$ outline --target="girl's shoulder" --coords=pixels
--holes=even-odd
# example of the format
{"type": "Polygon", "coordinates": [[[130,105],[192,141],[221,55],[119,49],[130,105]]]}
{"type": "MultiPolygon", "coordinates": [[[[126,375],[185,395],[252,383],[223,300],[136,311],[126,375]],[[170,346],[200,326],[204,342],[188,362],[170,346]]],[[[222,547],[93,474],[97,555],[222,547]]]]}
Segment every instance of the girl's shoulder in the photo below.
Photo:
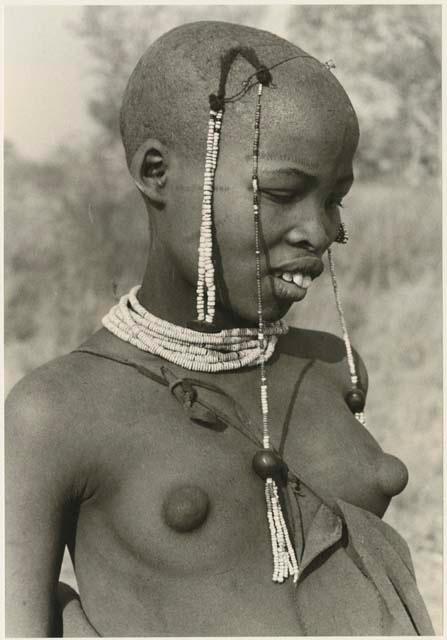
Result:
{"type": "MultiPolygon", "coordinates": [[[[342,338],[328,332],[290,327],[288,334],[280,337],[277,349],[282,356],[287,356],[283,359],[289,366],[294,367],[296,360],[314,361],[344,384],[349,383],[350,375],[345,343],[342,338]]],[[[366,365],[358,352],[353,348],[354,361],[361,388],[366,394],[368,387],[368,375],[366,365]]]]}

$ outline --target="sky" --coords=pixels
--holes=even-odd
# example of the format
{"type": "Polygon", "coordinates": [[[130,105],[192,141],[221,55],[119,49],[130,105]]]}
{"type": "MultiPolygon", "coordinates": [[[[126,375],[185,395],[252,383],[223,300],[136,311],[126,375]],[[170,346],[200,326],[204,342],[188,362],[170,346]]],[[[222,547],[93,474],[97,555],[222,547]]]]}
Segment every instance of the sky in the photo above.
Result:
{"type": "Polygon", "coordinates": [[[4,15],[4,57],[5,91],[4,114],[5,138],[12,142],[22,154],[34,159],[42,158],[61,142],[72,142],[86,135],[95,127],[88,117],[87,99],[93,83],[88,73],[89,54],[81,40],[69,25],[79,21],[82,10],[80,6],[7,6],[4,15]]]}
{"type": "MultiPolygon", "coordinates": [[[[94,85],[93,80],[89,75],[90,55],[81,38],[77,36],[70,24],[79,23],[83,8],[79,6],[32,6],[6,6],[4,10],[4,71],[5,79],[4,122],[6,139],[12,142],[21,154],[32,159],[42,159],[61,142],[79,142],[80,138],[87,138],[96,126],[88,114],[88,100],[92,95],[94,85]]],[[[269,19],[274,22],[278,36],[286,33],[287,12],[271,5],[267,14],[265,28],[269,27],[269,19]]]]}

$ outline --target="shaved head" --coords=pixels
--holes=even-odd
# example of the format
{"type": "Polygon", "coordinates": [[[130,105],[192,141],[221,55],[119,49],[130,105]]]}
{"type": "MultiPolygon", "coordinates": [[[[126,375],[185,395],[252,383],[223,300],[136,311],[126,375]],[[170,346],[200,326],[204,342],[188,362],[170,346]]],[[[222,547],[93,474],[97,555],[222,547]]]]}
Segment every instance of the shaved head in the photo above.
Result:
{"type": "MultiPolygon", "coordinates": [[[[209,94],[217,93],[221,71],[221,57],[233,48],[250,47],[261,63],[271,70],[273,84],[265,92],[263,103],[265,107],[264,125],[271,128],[284,120],[293,126],[297,119],[297,112],[310,137],[323,140],[329,137],[351,135],[354,148],[358,140],[357,120],[352,106],[344,90],[327,67],[293,44],[269,32],[236,24],[204,21],[186,24],[167,32],[150,46],[139,61],[129,80],[124,96],[120,116],[120,127],[128,165],[141,144],[149,138],[158,139],[170,150],[197,158],[204,157],[209,109],[209,94]]],[[[251,89],[239,100],[225,104],[224,140],[237,141],[252,129],[255,89],[251,89]]],[[[227,98],[241,91],[242,83],[256,70],[243,56],[238,56],[231,66],[225,87],[227,98]]],[[[315,159],[309,158],[303,162],[312,165],[315,159]]]]}

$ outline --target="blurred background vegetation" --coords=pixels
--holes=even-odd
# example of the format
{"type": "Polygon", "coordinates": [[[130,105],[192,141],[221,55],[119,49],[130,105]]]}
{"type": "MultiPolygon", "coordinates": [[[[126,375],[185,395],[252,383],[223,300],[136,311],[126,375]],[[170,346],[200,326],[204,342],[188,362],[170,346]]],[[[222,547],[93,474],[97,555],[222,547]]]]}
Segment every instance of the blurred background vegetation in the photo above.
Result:
{"type": "MultiPolygon", "coordinates": [[[[337,66],[334,72],[350,94],[360,120],[361,141],[356,164],[357,182],[343,209],[351,238],[349,245],[336,249],[340,285],[353,341],[367,364],[370,377],[368,427],[385,449],[403,458],[410,470],[410,481],[405,493],[394,500],[385,518],[405,536],[413,553],[419,583],[439,635],[442,628],[442,313],[440,155],[441,7],[420,5],[324,6],[286,5],[281,6],[152,6],[85,6],[80,20],[71,26],[89,51],[94,88],[89,103],[89,113],[96,126],[92,135],[69,145],[61,145],[41,161],[22,156],[8,139],[5,145],[5,332],[6,391],[29,370],[73,348],[100,326],[100,319],[117,297],[142,277],[148,238],[144,209],[127,173],[118,135],[118,110],[127,78],[146,47],[163,32],[182,23],[204,18],[244,23],[277,32],[324,61],[333,59],[337,66]]],[[[290,324],[339,331],[328,277],[322,277],[307,299],[290,312],[290,324]]]]}

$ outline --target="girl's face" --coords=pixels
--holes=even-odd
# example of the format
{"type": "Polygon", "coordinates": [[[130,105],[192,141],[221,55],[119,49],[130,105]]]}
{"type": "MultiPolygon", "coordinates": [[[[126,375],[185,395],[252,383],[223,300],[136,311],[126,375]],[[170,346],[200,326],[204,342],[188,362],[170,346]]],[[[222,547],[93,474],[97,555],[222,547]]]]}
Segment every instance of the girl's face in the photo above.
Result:
{"type": "MultiPolygon", "coordinates": [[[[262,242],[263,246],[261,279],[264,319],[272,322],[285,315],[292,304],[303,299],[323,269],[321,258],[336,237],[340,222],[340,207],[353,182],[353,158],[358,142],[357,120],[350,104],[318,99],[318,93],[304,100],[301,94],[283,99],[279,109],[277,96],[273,90],[263,89],[260,147],[259,154],[259,180],[262,242]]],[[[254,125],[255,97],[253,93],[253,104],[246,107],[254,118],[238,118],[238,113],[225,111],[215,186],[214,204],[216,283],[217,292],[216,315],[226,324],[257,324],[257,312],[252,177],[252,150],[254,125]]],[[[170,168],[168,203],[176,212],[166,224],[164,234],[169,251],[184,281],[191,287],[193,296],[197,273],[203,163],[174,158],[170,168]]]]}

